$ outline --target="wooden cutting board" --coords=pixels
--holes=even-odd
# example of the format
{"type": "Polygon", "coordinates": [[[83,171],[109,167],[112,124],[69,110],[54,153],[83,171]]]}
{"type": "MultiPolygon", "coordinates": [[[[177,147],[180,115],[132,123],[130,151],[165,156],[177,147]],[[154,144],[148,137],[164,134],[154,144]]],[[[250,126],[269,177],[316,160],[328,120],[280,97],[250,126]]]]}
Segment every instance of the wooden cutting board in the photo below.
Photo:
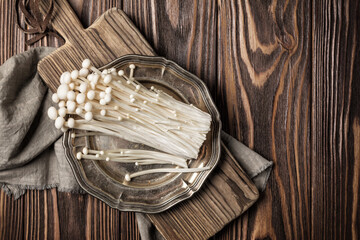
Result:
{"type": "MultiPolygon", "coordinates": [[[[70,69],[79,69],[83,59],[88,58],[98,67],[102,66],[123,55],[130,54],[155,55],[154,51],[126,15],[120,10],[114,8],[107,11],[88,28],[84,29],[76,15],[66,0],[55,0],[54,5],[54,14],[51,22],[53,27],[65,40],[65,44],[41,61],[38,66],[39,73],[43,79],[54,92],[58,88],[61,73],[70,69]]],[[[243,171],[237,162],[231,155],[224,145],[222,147],[222,154],[218,167],[209,177],[200,191],[191,198],[162,213],[148,215],[150,219],[166,239],[207,239],[223,228],[227,224],[240,215],[258,199],[258,192],[255,186],[243,171]]],[[[41,5],[43,12],[48,8],[48,1],[42,0],[41,5]]]]}
{"type": "MultiPolygon", "coordinates": [[[[78,18],[66,0],[54,0],[54,11],[51,23],[53,27],[65,40],[65,44],[59,48],[47,57],[40,61],[38,68],[40,75],[54,93],[56,92],[61,74],[65,71],[81,68],[82,59],[89,58],[96,67],[100,67],[123,55],[130,54],[151,55],[155,55],[154,51],[123,11],[115,8],[110,9],[101,16],[88,28],[84,29],[78,18]]],[[[40,6],[43,12],[49,7],[49,1],[42,0],[40,6]]]]}

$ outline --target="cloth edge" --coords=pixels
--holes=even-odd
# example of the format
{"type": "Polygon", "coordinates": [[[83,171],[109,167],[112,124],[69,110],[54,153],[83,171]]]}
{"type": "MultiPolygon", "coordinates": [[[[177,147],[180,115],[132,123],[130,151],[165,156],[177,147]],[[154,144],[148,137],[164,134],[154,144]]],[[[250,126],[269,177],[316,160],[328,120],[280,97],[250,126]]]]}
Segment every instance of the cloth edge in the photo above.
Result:
{"type": "Polygon", "coordinates": [[[14,184],[10,184],[2,182],[0,182],[0,187],[9,197],[14,196],[15,201],[16,200],[18,199],[26,193],[26,190],[47,190],[55,188],[60,192],[64,192],[78,194],[83,194],[87,193],[84,190],[80,189],[75,189],[69,188],[59,187],[59,184],[54,184],[34,185],[30,185],[14,184]]]}

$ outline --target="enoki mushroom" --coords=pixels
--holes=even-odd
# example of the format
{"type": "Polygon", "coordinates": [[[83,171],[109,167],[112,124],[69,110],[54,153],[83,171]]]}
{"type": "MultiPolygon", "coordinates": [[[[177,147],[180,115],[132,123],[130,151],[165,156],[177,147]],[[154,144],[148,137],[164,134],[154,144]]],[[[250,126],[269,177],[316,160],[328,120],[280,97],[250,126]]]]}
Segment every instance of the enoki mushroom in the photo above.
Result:
{"type": "Polygon", "coordinates": [[[131,173],[127,173],[124,177],[125,181],[131,181],[132,178],[144,175],[163,172],[184,173],[205,171],[210,169],[209,167],[205,167],[191,168],[188,167],[188,159],[161,152],[147,150],[133,149],[123,149],[105,150],[107,151],[99,150],[94,150],[84,147],[81,152],[77,152],[76,157],[79,160],[85,159],[89,160],[108,161],[114,161],[114,162],[135,164],[136,166],[143,165],[150,165],[154,164],[161,165],[175,165],[175,167],[159,168],[143,170],[131,173]]]}
{"type": "Polygon", "coordinates": [[[147,150],[127,149],[105,150],[107,151],[99,150],[91,150],[84,146],[82,152],[77,152],[76,156],[78,160],[85,159],[94,160],[98,160],[113,161],[123,163],[133,163],[136,165],[164,164],[170,164],[179,166],[184,168],[188,168],[187,159],[165,153],[154,151],[147,150]]]}
{"type": "Polygon", "coordinates": [[[91,65],[90,59],[85,59],[82,64],[82,69],[63,73],[60,79],[61,84],[53,95],[52,100],[58,104],[59,108],[52,107],[48,108],[48,116],[55,121],[55,127],[64,131],[70,128],[97,132],[122,138],[129,141],[144,144],[170,154],[185,158],[196,158],[210,128],[211,116],[192,105],[178,101],[164,92],[153,87],[148,89],[138,82],[134,76],[136,67],[133,63],[129,65],[129,73],[128,77],[123,70],[116,72],[115,68],[107,69],[101,72],[91,65]]]}

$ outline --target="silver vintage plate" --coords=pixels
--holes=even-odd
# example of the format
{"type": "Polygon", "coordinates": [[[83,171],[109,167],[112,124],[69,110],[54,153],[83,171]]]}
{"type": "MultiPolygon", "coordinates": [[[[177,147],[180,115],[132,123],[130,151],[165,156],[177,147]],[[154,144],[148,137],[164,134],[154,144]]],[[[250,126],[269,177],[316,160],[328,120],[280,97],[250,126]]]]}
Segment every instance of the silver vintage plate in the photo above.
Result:
{"type": "Polygon", "coordinates": [[[194,105],[202,110],[211,114],[212,118],[211,128],[197,158],[190,162],[190,167],[202,167],[209,166],[210,170],[197,173],[162,173],[150,174],[134,178],[129,182],[124,180],[125,173],[159,167],[155,165],[141,166],[113,162],[86,160],[77,160],[76,155],[84,146],[88,146],[92,149],[99,149],[104,150],[108,149],[121,148],[150,149],[147,146],[126,141],[119,138],[107,136],[80,136],[85,132],[78,130],[72,130],[65,133],[63,145],[64,144],[66,156],[81,187],[90,194],[100,199],[112,207],[124,211],[135,211],[153,213],[164,211],[177,203],[188,198],[198,191],[211,171],[215,168],[220,156],[220,136],[221,124],[219,114],[204,83],[194,75],[186,71],[175,63],[164,58],[133,55],[126,55],[110,63],[102,68],[109,68],[114,67],[118,70],[122,69],[127,72],[129,64],[135,63],[136,67],[134,77],[146,87],[154,86],[155,88],[160,89],[177,99],[194,105]],[[80,137],[71,138],[73,132],[80,137]]]}

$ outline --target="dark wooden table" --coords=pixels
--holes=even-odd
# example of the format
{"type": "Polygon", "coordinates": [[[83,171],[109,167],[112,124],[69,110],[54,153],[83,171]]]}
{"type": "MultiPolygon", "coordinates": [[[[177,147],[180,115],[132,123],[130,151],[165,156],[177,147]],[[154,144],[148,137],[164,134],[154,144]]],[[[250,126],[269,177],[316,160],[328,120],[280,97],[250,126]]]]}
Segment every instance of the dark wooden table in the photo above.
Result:
{"type": "MultiPolygon", "coordinates": [[[[231,223],[216,235],[216,239],[360,239],[360,194],[359,190],[360,174],[360,2],[355,0],[319,1],[261,1],[201,0],[145,1],[129,0],[119,1],[71,0],[70,2],[84,25],[89,26],[98,16],[111,7],[119,7],[125,11],[160,55],[175,61],[204,80],[209,88],[222,115],[223,126],[225,130],[265,157],[275,162],[275,167],[266,190],[256,205],[240,218],[231,223]]],[[[57,192],[53,189],[42,191],[28,191],[23,197],[15,201],[0,191],[0,239],[32,238],[79,239],[89,238],[134,239],[140,238],[134,214],[114,210],[91,196],[57,192]]],[[[26,37],[16,26],[12,0],[0,0],[0,64],[13,55],[29,49],[25,44],[26,37]]],[[[50,36],[33,46],[59,46],[59,42],[50,36]]]]}

